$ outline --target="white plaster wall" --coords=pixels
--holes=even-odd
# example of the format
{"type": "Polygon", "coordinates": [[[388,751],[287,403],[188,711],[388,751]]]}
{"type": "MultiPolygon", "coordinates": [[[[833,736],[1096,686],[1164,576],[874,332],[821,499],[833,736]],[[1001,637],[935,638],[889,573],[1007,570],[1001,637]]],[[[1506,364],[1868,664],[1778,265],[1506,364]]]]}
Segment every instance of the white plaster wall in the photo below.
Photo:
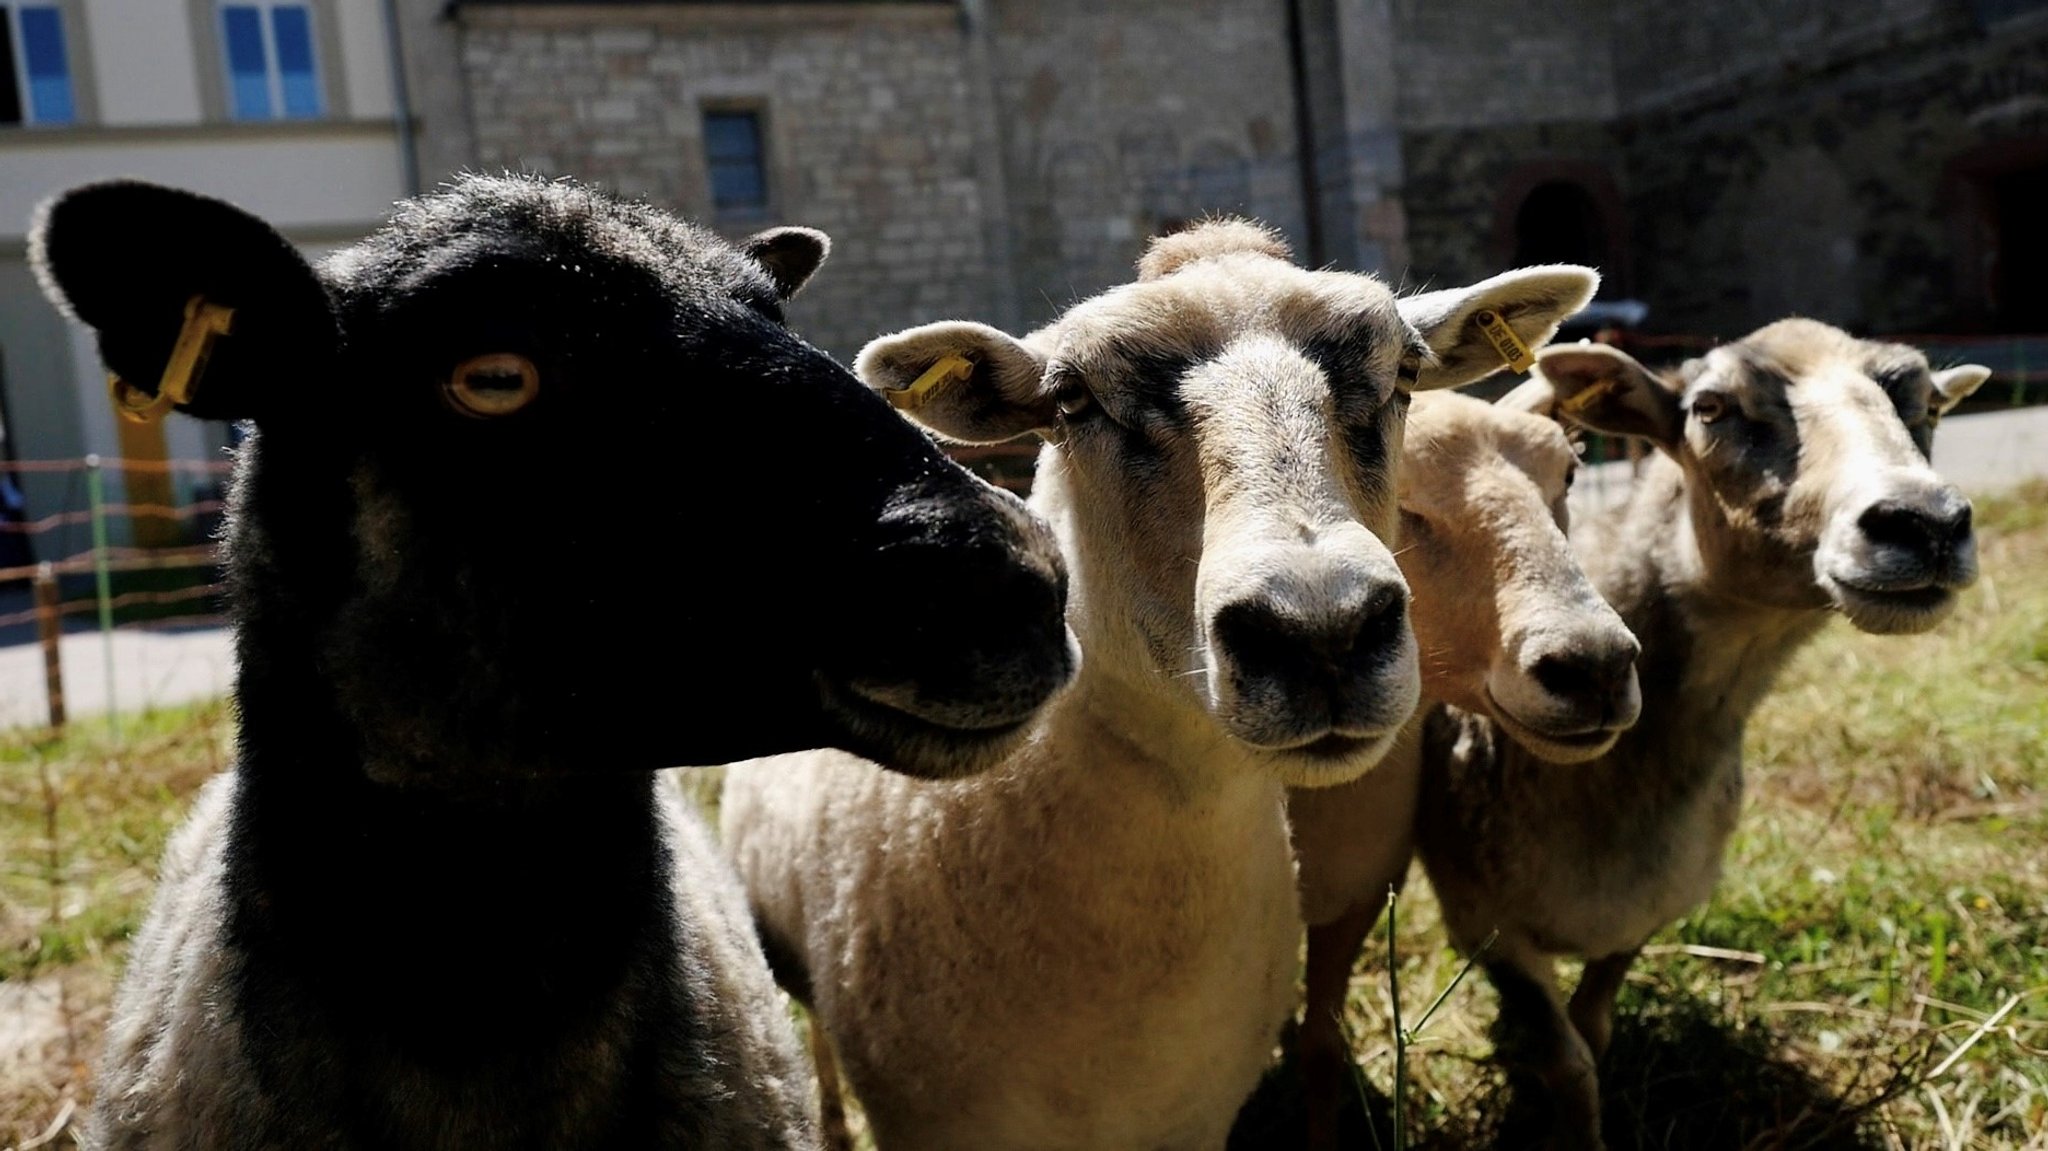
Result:
{"type": "Polygon", "coordinates": [[[203,117],[197,72],[198,57],[185,4],[173,0],[83,0],[100,123],[113,126],[199,123],[203,117]]]}
{"type": "Polygon", "coordinates": [[[359,120],[390,118],[395,110],[384,21],[381,0],[337,0],[336,10],[340,43],[337,47],[350,117],[359,120]]]}
{"type": "Polygon", "coordinates": [[[72,185],[115,176],[134,176],[225,198],[282,228],[359,226],[365,233],[388,214],[391,204],[403,195],[402,174],[394,130],[379,127],[309,135],[226,135],[217,139],[169,139],[161,141],[99,141],[58,137],[24,139],[20,146],[0,150],[0,241],[24,237],[34,207],[43,199],[72,185]]]}

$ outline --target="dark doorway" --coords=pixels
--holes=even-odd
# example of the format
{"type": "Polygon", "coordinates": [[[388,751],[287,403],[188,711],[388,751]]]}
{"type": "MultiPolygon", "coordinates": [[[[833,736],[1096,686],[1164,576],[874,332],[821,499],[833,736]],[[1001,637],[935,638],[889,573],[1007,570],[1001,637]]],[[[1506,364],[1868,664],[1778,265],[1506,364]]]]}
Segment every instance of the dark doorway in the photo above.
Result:
{"type": "Polygon", "coordinates": [[[1554,180],[1539,184],[1528,193],[1517,212],[1515,226],[1516,246],[1513,266],[1546,263],[1574,263],[1609,269],[1608,230],[1596,200],[1584,187],[1572,181],[1554,180]]]}
{"type": "Polygon", "coordinates": [[[2002,173],[1990,179],[1995,241],[1989,278],[1993,294],[1991,311],[1994,327],[2004,332],[2048,333],[2048,277],[2041,272],[2048,263],[2048,205],[2048,165],[2002,173]]]}

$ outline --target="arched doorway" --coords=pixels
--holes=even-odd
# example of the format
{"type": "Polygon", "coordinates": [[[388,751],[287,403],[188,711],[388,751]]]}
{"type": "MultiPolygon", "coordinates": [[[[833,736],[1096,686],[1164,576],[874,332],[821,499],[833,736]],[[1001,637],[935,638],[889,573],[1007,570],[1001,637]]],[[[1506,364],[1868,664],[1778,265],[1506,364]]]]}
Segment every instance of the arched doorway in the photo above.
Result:
{"type": "Polygon", "coordinates": [[[1605,270],[1613,267],[1609,242],[1609,226],[1594,195],[1575,180],[1551,179],[1533,186],[1523,199],[1515,215],[1513,267],[1547,263],[1582,264],[1605,270]]]}
{"type": "Polygon", "coordinates": [[[2039,272],[2048,259],[2048,220],[2040,208],[2048,194],[2048,135],[2001,140],[1963,153],[1950,163],[1946,191],[1955,210],[1956,281],[1959,325],[1967,330],[2036,335],[2048,332],[2048,283],[2039,272]]]}

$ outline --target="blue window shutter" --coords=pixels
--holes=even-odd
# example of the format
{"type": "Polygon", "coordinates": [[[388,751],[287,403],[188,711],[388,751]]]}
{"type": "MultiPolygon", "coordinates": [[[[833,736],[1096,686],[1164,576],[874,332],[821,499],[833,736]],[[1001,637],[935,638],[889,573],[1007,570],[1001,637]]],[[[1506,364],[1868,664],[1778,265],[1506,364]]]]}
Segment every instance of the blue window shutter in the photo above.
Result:
{"type": "Polygon", "coordinates": [[[767,202],[766,176],[759,114],[751,111],[706,112],[704,118],[704,140],[714,208],[727,209],[765,207],[767,202]]]}
{"type": "Polygon", "coordinates": [[[221,8],[225,52],[230,84],[230,115],[237,120],[270,120],[273,116],[269,84],[269,68],[259,8],[245,5],[228,5],[221,8]]]}
{"type": "Polygon", "coordinates": [[[310,11],[306,6],[279,6],[272,10],[272,30],[277,53],[285,117],[290,118],[316,118],[324,114],[316,67],[310,11]]]}
{"type": "Polygon", "coordinates": [[[19,16],[30,108],[36,123],[72,123],[76,116],[61,14],[55,6],[22,7],[19,16]]]}

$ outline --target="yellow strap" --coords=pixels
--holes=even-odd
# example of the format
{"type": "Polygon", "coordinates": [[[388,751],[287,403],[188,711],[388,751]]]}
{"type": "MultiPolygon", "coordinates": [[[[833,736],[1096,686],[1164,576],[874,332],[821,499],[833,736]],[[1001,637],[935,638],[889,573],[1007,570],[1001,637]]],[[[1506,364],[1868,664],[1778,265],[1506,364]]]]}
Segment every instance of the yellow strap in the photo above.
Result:
{"type": "Polygon", "coordinates": [[[949,354],[932,365],[905,389],[887,393],[890,403],[899,409],[913,409],[922,405],[930,392],[946,381],[965,380],[973,371],[973,362],[958,354],[949,354]]]}
{"type": "Polygon", "coordinates": [[[1525,372],[1535,365],[1535,358],[1528,347],[1506,322],[1495,312],[1488,310],[1478,312],[1475,317],[1483,332],[1510,369],[1516,372],[1525,372]]]}
{"type": "Polygon", "coordinates": [[[1600,379],[1559,403],[1559,406],[1565,414],[1575,416],[1620,386],[1621,382],[1618,377],[1608,376],[1600,379]]]}
{"type": "Polygon", "coordinates": [[[203,296],[195,295],[186,304],[184,321],[162,375],[157,393],[153,396],[113,374],[109,374],[109,389],[116,411],[133,422],[146,423],[159,419],[175,405],[189,403],[211,355],[214,340],[232,332],[234,309],[206,301],[203,296]]]}

